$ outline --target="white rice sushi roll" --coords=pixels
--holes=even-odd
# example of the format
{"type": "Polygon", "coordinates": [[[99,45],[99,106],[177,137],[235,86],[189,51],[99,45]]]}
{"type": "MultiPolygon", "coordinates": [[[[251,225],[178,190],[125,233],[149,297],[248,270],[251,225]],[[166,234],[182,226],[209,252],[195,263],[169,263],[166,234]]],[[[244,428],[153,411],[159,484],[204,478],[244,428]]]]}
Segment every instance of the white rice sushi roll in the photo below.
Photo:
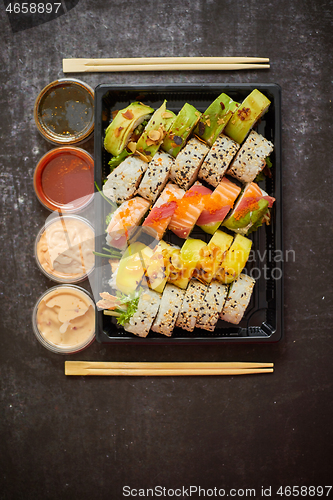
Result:
{"type": "Polygon", "coordinates": [[[176,326],[188,331],[192,332],[196,326],[196,322],[200,309],[203,300],[208,286],[198,281],[192,280],[189,285],[185,293],[182,305],[176,324],[176,326]]]}
{"type": "Polygon", "coordinates": [[[153,324],[151,328],[152,331],[165,335],[169,337],[172,335],[175,324],[179,313],[181,308],[182,303],[185,293],[185,291],[173,285],[168,283],[165,287],[162,296],[161,302],[158,313],[153,324]]]}
{"type": "Polygon", "coordinates": [[[252,182],[263,169],[266,163],[265,159],[270,155],[274,148],[273,144],[255,131],[252,130],[233,161],[227,173],[244,183],[252,182]]]}
{"type": "Polygon", "coordinates": [[[209,286],[207,290],[203,301],[200,307],[196,322],[196,327],[209,331],[214,331],[215,327],[220,315],[227,296],[228,291],[228,287],[222,284],[215,280],[213,280],[209,286]]]}
{"type": "Polygon", "coordinates": [[[230,164],[240,147],[239,144],[226,136],[222,134],[216,140],[213,144],[202,165],[197,176],[201,179],[204,180],[212,186],[217,187],[221,181],[230,164]]]}
{"type": "Polygon", "coordinates": [[[139,195],[153,203],[157,198],[165,186],[168,180],[169,174],[175,160],[169,155],[165,153],[156,153],[149,164],[147,169],[143,177],[137,192],[139,195]]]}
{"type": "Polygon", "coordinates": [[[253,289],[255,284],[255,280],[251,277],[243,273],[238,276],[238,277],[230,286],[228,295],[225,302],[221,315],[221,319],[230,323],[237,324],[241,321],[247,308],[250,301],[253,289]]]}
{"type": "Polygon", "coordinates": [[[171,179],[177,183],[182,189],[187,190],[195,181],[202,163],[209,150],[208,146],[195,138],[191,138],[184,148],[179,152],[170,173],[171,179]]]}
{"type": "Polygon", "coordinates": [[[121,163],[108,175],[107,180],[103,186],[103,194],[112,201],[119,205],[132,198],[135,194],[143,175],[147,169],[148,163],[137,157],[133,156],[130,156],[121,163]]]}
{"type": "Polygon", "coordinates": [[[124,325],[124,329],[129,332],[134,334],[140,337],[146,337],[150,330],[152,324],[158,312],[160,306],[161,300],[161,294],[147,288],[141,294],[139,300],[137,309],[133,316],[130,318],[129,322],[124,325]]]}

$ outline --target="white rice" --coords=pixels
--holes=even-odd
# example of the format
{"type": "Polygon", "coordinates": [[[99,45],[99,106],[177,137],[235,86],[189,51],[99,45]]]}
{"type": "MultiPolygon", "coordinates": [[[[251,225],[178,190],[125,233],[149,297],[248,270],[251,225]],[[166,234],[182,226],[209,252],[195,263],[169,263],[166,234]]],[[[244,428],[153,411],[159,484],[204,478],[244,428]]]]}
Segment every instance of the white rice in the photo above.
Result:
{"type": "Polygon", "coordinates": [[[250,301],[253,289],[255,284],[255,280],[251,277],[243,273],[238,276],[238,278],[229,286],[229,292],[224,305],[222,312],[220,316],[222,320],[235,324],[239,324],[244,315],[250,301]]]}
{"type": "Polygon", "coordinates": [[[155,320],[151,328],[152,331],[171,337],[174,327],[180,311],[182,303],[185,293],[185,291],[171,284],[167,283],[164,289],[159,310],[155,320]]]}
{"type": "Polygon", "coordinates": [[[188,142],[186,146],[179,152],[173,165],[170,174],[171,179],[175,181],[182,189],[187,190],[194,183],[197,178],[198,172],[203,161],[209,150],[208,146],[195,138],[191,138],[188,142]]]}
{"type": "Polygon", "coordinates": [[[125,330],[134,334],[141,337],[146,337],[157,314],[161,301],[161,294],[147,288],[141,293],[140,298],[138,304],[137,310],[134,314],[130,319],[128,323],[123,326],[125,330]]]}
{"type": "Polygon", "coordinates": [[[194,330],[196,323],[197,317],[199,313],[202,302],[207,289],[207,285],[205,285],[198,281],[192,280],[189,285],[185,293],[181,309],[176,324],[176,326],[184,329],[191,332],[194,330]]]}
{"type": "Polygon", "coordinates": [[[137,192],[140,195],[153,203],[157,198],[165,186],[168,180],[169,174],[174,162],[173,158],[169,155],[165,153],[156,153],[149,164],[147,169],[143,177],[137,192]]]}
{"type": "Polygon", "coordinates": [[[256,132],[257,131],[252,130],[233,161],[227,173],[245,183],[253,181],[256,177],[263,169],[266,163],[265,160],[273,150],[274,147],[272,143],[256,132]]]}
{"type": "Polygon", "coordinates": [[[214,331],[215,327],[220,315],[223,308],[228,291],[228,287],[222,284],[215,280],[213,280],[209,286],[206,292],[203,302],[200,307],[196,322],[196,327],[209,331],[214,331]]]}
{"type": "Polygon", "coordinates": [[[212,186],[217,187],[228,168],[232,160],[241,146],[236,142],[222,134],[215,141],[205,159],[199,171],[198,176],[200,179],[204,180],[212,186]]]}
{"type": "Polygon", "coordinates": [[[133,197],[135,194],[140,181],[148,166],[148,163],[135,156],[130,156],[121,163],[108,175],[106,183],[103,186],[103,194],[112,201],[119,205],[133,197]]]}

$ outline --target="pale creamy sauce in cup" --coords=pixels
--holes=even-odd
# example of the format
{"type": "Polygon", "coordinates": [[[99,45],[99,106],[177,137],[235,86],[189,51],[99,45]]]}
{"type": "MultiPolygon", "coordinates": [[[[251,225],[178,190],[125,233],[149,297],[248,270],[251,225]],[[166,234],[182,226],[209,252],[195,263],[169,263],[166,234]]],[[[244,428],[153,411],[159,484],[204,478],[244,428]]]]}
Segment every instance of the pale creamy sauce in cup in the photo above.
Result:
{"type": "Polygon", "coordinates": [[[74,349],[86,344],[94,336],[95,328],[95,309],[89,297],[78,289],[63,287],[59,287],[43,297],[38,306],[36,316],[36,323],[38,330],[41,335],[47,342],[59,347],[70,348],[74,349]]]}
{"type": "Polygon", "coordinates": [[[57,219],[46,226],[39,239],[36,246],[36,256],[42,269],[48,274],[57,279],[73,282],[87,275],[92,269],[95,263],[94,248],[94,232],[88,224],[77,218],[73,218],[69,216],[57,219]]]}

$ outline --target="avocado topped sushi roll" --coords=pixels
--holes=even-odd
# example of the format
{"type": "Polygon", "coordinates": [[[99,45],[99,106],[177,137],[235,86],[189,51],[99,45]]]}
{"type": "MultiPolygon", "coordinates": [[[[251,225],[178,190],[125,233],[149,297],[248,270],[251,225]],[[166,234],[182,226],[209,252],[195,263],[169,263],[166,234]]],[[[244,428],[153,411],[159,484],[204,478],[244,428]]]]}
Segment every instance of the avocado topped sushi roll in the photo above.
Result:
{"type": "Polygon", "coordinates": [[[179,152],[185,144],[187,139],[190,135],[197,123],[201,115],[201,113],[193,106],[187,103],[181,108],[181,109],[172,124],[162,144],[162,149],[171,155],[171,156],[176,157],[179,152]]]}
{"type": "Polygon", "coordinates": [[[202,115],[193,133],[203,140],[210,146],[212,146],[216,139],[222,132],[226,126],[233,114],[233,111],[237,109],[238,104],[233,101],[229,96],[224,93],[222,93],[215,99],[202,115]]]}
{"type": "Polygon", "coordinates": [[[119,110],[113,120],[107,128],[105,132],[104,146],[107,151],[116,157],[124,150],[130,140],[132,134],[136,128],[144,121],[148,119],[154,111],[154,109],[139,102],[132,102],[130,105],[123,109],[119,110]]]}
{"type": "Polygon", "coordinates": [[[256,88],[248,95],[235,112],[225,128],[224,133],[232,139],[240,144],[244,141],[249,132],[259,119],[262,116],[266,113],[271,103],[269,99],[258,90],[256,88]]]}
{"type": "Polygon", "coordinates": [[[146,157],[149,162],[158,150],[165,136],[176,116],[174,113],[166,109],[166,102],[165,100],[161,107],[156,110],[153,114],[145,128],[136,145],[136,151],[146,157]]]}

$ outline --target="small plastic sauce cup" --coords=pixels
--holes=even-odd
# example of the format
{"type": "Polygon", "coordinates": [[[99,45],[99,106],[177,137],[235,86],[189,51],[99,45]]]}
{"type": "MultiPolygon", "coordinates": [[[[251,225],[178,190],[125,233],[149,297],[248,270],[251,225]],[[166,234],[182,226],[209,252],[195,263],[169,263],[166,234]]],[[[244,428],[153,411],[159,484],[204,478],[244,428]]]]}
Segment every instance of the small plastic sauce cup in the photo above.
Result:
{"type": "Polygon", "coordinates": [[[65,213],[74,213],[87,207],[93,199],[94,193],[94,161],[91,155],[81,148],[69,146],[65,146],[50,150],[40,159],[35,169],[33,182],[36,195],[41,204],[49,210],[65,213]]]}
{"type": "Polygon", "coordinates": [[[33,329],[36,337],[41,344],[50,351],[61,354],[72,354],[81,351],[89,346],[95,339],[95,305],[90,295],[86,290],[74,285],[59,285],[46,291],[38,300],[34,308],[32,318],[33,329]]]}
{"type": "Polygon", "coordinates": [[[94,249],[95,241],[95,233],[91,224],[85,219],[76,215],[70,215],[60,216],[55,213],[45,224],[41,229],[36,237],[34,250],[36,262],[42,273],[50,279],[58,283],[78,283],[84,281],[94,269],[95,261],[94,249]]]}
{"type": "Polygon", "coordinates": [[[90,86],[80,80],[72,79],[59,79],[48,84],[39,94],[35,102],[34,111],[34,116],[37,128],[43,137],[50,142],[57,145],[71,145],[80,143],[88,139],[94,130],[94,91],[90,86]]]}

